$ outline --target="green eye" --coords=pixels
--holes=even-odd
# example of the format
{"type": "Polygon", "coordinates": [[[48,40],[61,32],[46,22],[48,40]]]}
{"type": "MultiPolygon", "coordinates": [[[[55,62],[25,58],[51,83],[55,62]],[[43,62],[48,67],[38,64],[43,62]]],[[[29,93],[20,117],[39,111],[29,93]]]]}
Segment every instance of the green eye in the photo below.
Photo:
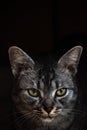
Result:
{"type": "Polygon", "coordinates": [[[39,96],[39,91],[36,89],[29,89],[28,92],[30,96],[37,97],[39,96]]]}
{"type": "Polygon", "coordinates": [[[60,97],[65,95],[67,91],[67,89],[66,88],[62,88],[56,91],[56,95],[60,97]]]}

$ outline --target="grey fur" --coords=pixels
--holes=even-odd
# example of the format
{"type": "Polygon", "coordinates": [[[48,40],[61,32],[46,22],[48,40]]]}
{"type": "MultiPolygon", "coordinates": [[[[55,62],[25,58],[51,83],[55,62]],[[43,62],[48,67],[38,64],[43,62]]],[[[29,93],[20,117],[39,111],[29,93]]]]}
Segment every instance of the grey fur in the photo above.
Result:
{"type": "Polygon", "coordinates": [[[12,96],[14,109],[17,113],[21,113],[19,117],[15,115],[14,118],[18,118],[22,120],[18,122],[17,123],[17,128],[19,129],[18,125],[19,126],[20,126],[20,130],[71,130],[75,130],[74,121],[75,123],[75,113],[77,110],[77,105],[78,99],[77,101],[78,95],[78,89],[74,81],[74,77],[77,72],[77,69],[82,51],[82,47],[80,46],[76,46],[70,50],[60,58],[56,65],[50,64],[42,65],[40,68],[33,60],[33,59],[28,56],[24,51],[17,47],[11,47],[9,50],[9,57],[13,74],[16,80],[15,82],[18,82],[17,86],[13,86],[12,96]],[[58,90],[62,88],[66,88],[67,89],[67,93],[63,96],[59,97],[56,95],[57,91],[58,90]],[[38,91],[40,95],[37,97],[33,97],[27,92],[32,88],[38,91]],[[46,122],[43,118],[43,114],[48,114],[50,116],[44,117],[46,120],[47,118],[46,122]],[[20,124],[22,121],[21,126],[20,124]],[[53,113],[53,115],[50,114],[53,113]],[[49,122],[47,120],[51,121],[49,122]],[[48,117],[51,116],[53,117],[48,117]]]}

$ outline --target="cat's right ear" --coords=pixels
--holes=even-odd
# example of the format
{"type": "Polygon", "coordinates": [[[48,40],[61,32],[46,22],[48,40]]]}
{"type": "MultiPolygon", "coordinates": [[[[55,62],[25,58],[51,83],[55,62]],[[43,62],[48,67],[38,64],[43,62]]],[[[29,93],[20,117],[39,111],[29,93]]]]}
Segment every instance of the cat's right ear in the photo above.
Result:
{"type": "Polygon", "coordinates": [[[22,74],[25,70],[29,69],[27,70],[32,70],[34,66],[35,63],[32,58],[27,55],[23,50],[18,47],[14,46],[13,46],[11,47],[10,47],[8,51],[9,55],[10,65],[11,63],[12,72],[14,76],[15,77],[17,77],[21,72],[22,74]]]}

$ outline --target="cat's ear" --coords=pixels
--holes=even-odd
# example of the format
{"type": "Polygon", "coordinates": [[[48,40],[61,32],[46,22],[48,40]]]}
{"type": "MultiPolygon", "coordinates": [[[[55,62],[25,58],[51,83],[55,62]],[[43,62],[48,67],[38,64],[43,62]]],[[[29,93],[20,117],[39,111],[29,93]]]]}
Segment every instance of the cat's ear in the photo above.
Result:
{"type": "Polygon", "coordinates": [[[13,46],[11,47],[10,47],[8,51],[9,55],[10,65],[11,63],[12,72],[15,77],[19,75],[21,71],[22,72],[26,70],[29,69],[31,69],[29,70],[33,69],[35,63],[32,59],[32,58],[27,55],[23,50],[18,47],[14,46],[13,46]]]}
{"type": "Polygon", "coordinates": [[[77,73],[77,66],[78,66],[81,55],[83,48],[80,46],[76,46],[71,49],[60,58],[58,62],[58,65],[61,67],[62,71],[68,72],[72,72],[70,73],[74,75],[77,73]]]}

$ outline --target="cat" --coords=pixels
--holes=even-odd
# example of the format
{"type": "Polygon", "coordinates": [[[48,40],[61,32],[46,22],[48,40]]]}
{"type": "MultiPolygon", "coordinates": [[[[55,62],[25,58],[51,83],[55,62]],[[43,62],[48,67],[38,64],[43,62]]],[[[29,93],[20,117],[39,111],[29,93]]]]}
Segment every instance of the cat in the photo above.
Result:
{"type": "Polygon", "coordinates": [[[15,127],[16,130],[55,130],[80,130],[79,125],[79,124],[77,126],[77,122],[79,123],[79,121],[78,117],[76,113],[78,109],[79,92],[75,81],[74,80],[76,76],[78,67],[83,48],[82,46],[76,46],[72,48],[67,52],[58,60],[52,63],[47,61],[42,64],[38,63],[31,58],[28,54],[18,47],[14,46],[13,46],[9,48],[9,60],[11,65],[11,69],[15,80],[15,84],[12,89],[12,93],[13,111],[13,115],[15,127]]]}

